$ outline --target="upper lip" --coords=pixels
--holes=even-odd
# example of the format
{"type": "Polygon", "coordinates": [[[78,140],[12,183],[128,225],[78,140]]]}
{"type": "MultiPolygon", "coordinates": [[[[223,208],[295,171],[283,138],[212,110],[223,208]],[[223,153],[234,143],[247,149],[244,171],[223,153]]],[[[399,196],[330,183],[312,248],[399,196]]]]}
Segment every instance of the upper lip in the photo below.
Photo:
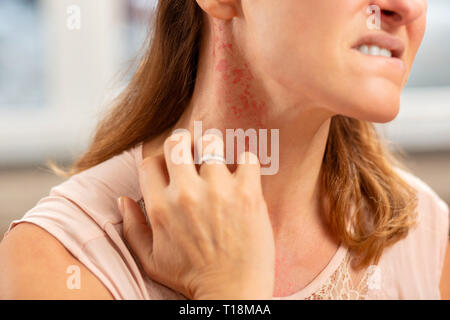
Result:
{"type": "Polygon", "coordinates": [[[385,34],[367,34],[359,39],[353,47],[353,48],[358,49],[362,45],[375,45],[381,48],[385,48],[391,51],[393,57],[398,58],[402,58],[403,54],[405,50],[405,45],[403,41],[398,38],[391,35],[385,34]]]}

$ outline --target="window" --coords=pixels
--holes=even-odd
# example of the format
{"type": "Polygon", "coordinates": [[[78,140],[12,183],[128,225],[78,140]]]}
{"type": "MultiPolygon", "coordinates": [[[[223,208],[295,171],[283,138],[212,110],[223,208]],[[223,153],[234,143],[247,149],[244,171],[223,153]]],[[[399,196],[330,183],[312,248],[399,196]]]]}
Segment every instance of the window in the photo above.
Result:
{"type": "Polygon", "coordinates": [[[430,0],[428,4],[428,19],[426,33],[421,47],[417,56],[407,85],[403,93],[401,110],[397,118],[390,123],[379,127],[389,139],[412,151],[429,151],[450,150],[450,44],[449,40],[450,30],[450,0],[430,0]]]}
{"type": "Polygon", "coordinates": [[[0,89],[0,164],[9,165],[31,164],[44,161],[49,158],[63,160],[84,150],[100,117],[101,112],[108,104],[108,100],[123,86],[126,79],[124,72],[129,69],[132,59],[136,57],[146,34],[148,22],[151,18],[156,1],[149,0],[0,0],[0,89]],[[68,20],[79,17],[79,28],[69,28],[68,20]]]}
{"type": "Polygon", "coordinates": [[[44,45],[43,38],[43,27],[41,11],[37,0],[1,0],[0,6],[0,109],[39,108],[45,104],[44,71],[43,49],[44,45]]]}
{"type": "Polygon", "coordinates": [[[450,30],[450,2],[447,0],[429,0],[428,22],[426,34],[423,41],[422,46],[416,58],[414,67],[408,83],[408,87],[429,87],[450,86],[450,46],[449,42],[450,30]]]}

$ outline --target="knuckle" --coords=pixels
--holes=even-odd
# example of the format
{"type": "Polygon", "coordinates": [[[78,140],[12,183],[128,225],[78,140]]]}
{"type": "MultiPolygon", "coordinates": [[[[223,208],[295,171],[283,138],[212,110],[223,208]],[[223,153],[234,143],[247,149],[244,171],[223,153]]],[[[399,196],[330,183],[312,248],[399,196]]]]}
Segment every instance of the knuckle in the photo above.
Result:
{"type": "Polygon", "coordinates": [[[150,222],[152,230],[159,229],[164,229],[163,226],[165,225],[164,220],[165,222],[164,215],[158,214],[154,214],[152,217],[151,224],[150,222]]]}
{"type": "Polygon", "coordinates": [[[179,205],[186,209],[191,209],[197,206],[199,201],[197,196],[195,192],[190,189],[186,188],[182,188],[184,189],[178,191],[177,195],[176,200],[178,204],[179,205]]]}
{"type": "Polygon", "coordinates": [[[217,203],[221,202],[224,197],[224,191],[219,185],[215,184],[215,185],[210,186],[208,190],[208,195],[209,201],[214,202],[212,203],[217,203]]]}
{"type": "Polygon", "coordinates": [[[152,215],[150,220],[149,223],[150,224],[152,229],[164,229],[165,221],[166,223],[166,218],[165,214],[160,211],[154,211],[156,212],[152,212],[152,215]]]}
{"type": "Polygon", "coordinates": [[[153,214],[151,215],[160,216],[161,216],[165,214],[167,210],[166,206],[161,203],[154,203],[149,207],[149,211],[153,214]]]}
{"type": "Polygon", "coordinates": [[[166,206],[161,204],[153,204],[149,209],[150,216],[149,216],[152,227],[152,228],[161,227],[164,225],[166,219],[165,219],[168,210],[166,206]]]}
{"type": "Polygon", "coordinates": [[[249,203],[254,201],[255,197],[254,193],[252,191],[249,187],[242,185],[239,189],[239,196],[242,202],[243,201],[249,203]]]}

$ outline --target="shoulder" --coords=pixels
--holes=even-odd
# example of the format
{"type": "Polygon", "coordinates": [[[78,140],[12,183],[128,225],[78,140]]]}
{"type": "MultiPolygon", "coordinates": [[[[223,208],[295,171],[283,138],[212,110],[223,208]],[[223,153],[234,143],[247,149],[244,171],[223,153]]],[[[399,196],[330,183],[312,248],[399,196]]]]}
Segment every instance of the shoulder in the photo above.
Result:
{"type": "MultiPolygon", "coordinates": [[[[115,298],[141,298],[146,296],[140,276],[121,236],[122,220],[116,202],[117,197],[124,195],[139,200],[139,185],[136,174],[135,147],[104,162],[73,176],[63,183],[52,188],[47,196],[43,198],[20,219],[12,222],[5,236],[2,255],[13,256],[5,266],[11,270],[20,265],[21,272],[33,272],[27,266],[37,266],[43,263],[41,270],[46,270],[46,274],[53,276],[58,272],[59,280],[65,279],[67,266],[78,263],[81,270],[88,270],[99,279],[115,298]],[[30,249],[32,253],[45,252],[41,255],[27,255],[30,249]],[[54,261],[56,265],[47,265],[45,261],[54,261]],[[43,237],[46,241],[41,241],[36,237],[43,237]],[[27,250],[17,249],[23,247],[27,250]],[[20,263],[22,258],[25,263],[20,263]]],[[[66,282],[57,282],[62,291],[66,282]]]]}
{"type": "Polygon", "coordinates": [[[0,299],[112,299],[111,294],[91,272],[62,246],[59,241],[44,230],[35,225],[24,223],[19,225],[4,238],[0,245],[0,299]],[[79,286],[71,281],[71,277],[79,277],[79,286]]]}
{"type": "Polygon", "coordinates": [[[69,178],[67,181],[51,189],[49,196],[63,197],[73,202],[81,209],[103,229],[106,223],[110,222],[117,225],[121,220],[121,216],[117,208],[116,199],[121,196],[127,196],[137,201],[141,198],[141,194],[138,181],[137,166],[139,159],[137,159],[141,144],[138,145],[123,152],[99,164],[69,178]]]}
{"type": "Polygon", "coordinates": [[[72,244],[82,245],[93,239],[100,237],[105,234],[106,224],[118,225],[122,220],[116,200],[119,196],[127,196],[138,201],[141,196],[137,175],[136,159],[135,158],[136,148],[132,148],[101,163],[71,177],[62,183],[51,188],[48,195],[40,199],[35,206],[28,211],[23,218],[12,222],[8,230],[12,229],[18,222],[25,221],[35,223],[45,229],[53,229],[53,235],[59,239],[67,239],[72,244]]]}
{"type": "Polygon", "coordinates": [[[404,181],[414,189],[417,197],[416,224],[410,230],[407,236],[390,247],[385,249],[379,263],[386,278],[386,286],[389,290],[390,298],[421,299],[439,299],[439,284],[442,273],[449,233],[449,209],[447,204],[422,180],[413,174],[397,167],[396,171],[404,181]]]}
{"type": "Polygon", "coordinates": [[[408,183],[416,192],[418,203],[417,211],[419,226],[426,227],[437,227],[437,231],[448,233],[449,225],[449,210],[448,206],[437,194],[430,186],[418,177],[411,173],[396,167],[396,171],[404,181],[408,183]]]}

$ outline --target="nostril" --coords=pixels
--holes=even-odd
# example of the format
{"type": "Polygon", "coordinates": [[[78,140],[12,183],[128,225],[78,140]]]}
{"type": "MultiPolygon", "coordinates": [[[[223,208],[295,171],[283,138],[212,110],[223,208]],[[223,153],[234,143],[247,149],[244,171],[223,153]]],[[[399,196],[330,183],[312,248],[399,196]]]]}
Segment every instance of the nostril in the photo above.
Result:
{"type": "Polygon", "coordinates": [[[395,11],[387,10],[382,10],[382,16],[386,17],[387,18],[391,19],[395,21],[399,21],[402,20],[402,16],[396,12],[395,11]]]}
{"type": "Polygon", "coordinates": [[[393,11],[387,10],[382,10],[382,13],[387,16],[391,16],[397,14],[393,11]]]}

